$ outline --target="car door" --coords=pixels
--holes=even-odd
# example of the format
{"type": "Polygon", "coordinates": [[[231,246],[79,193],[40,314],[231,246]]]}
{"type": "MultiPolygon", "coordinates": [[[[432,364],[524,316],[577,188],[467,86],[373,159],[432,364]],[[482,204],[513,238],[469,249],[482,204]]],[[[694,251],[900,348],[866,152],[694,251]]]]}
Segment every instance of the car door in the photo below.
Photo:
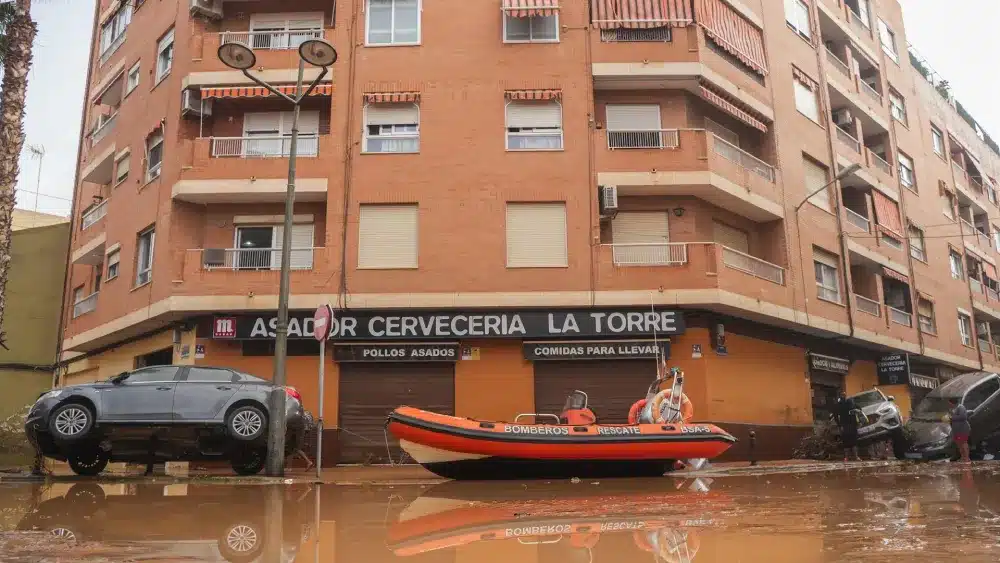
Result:
{"type": "Polygon", "coordinates": [[[990,377],[977,384],[966,393],[963,403],[970,412],[970,423],[971,427],[970,446],[974,444],[1000,428],[1000,404],[997,395],[1000,390],[1000,378],[990,377]]]}
{"type": "Polygon", "coordinates": [[[114,422],[170,422],[172,418],[173,395],[177,384],[175,379],[180,369],[176,366],[154,366],[130,372],[124,380],[117,384],[101,390],[101,398],[102,420],[114,422]]]}
{"type": "Polygon", "coordinates": [[[188,368],[186,376],[182,376],[174,395],[173,404],[174,420],[179,421],[205,421],[212,420],[216,417],[238,390],[241,384],[235,373],[227,369],[213,368],[192,366],[188,368]]]}

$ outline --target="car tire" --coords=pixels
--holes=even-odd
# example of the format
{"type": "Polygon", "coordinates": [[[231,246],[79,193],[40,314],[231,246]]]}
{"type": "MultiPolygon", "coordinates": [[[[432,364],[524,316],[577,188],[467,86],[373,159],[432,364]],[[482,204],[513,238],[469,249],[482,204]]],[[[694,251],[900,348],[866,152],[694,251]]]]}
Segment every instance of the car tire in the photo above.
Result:
{"type": "Polygon", "coordinates": [[[217,542],[218,550],[225,560],[231,563],[248,563],[257,559],[261,554],[265,544],[262,526],[248,521],[238,521],[226,527],[222,535],[217,542]]]}
{"type": "Polygon", "coordinates": [[[76,475],[87,476],[94,476],[98,475],[105,469],[109,462],[111,454],[97,447],[90,449],[85,449],[71,453],[67,457],[67,461],[70,467],[76,475]]]}
{"type": "Polygon", "coordinates": [[[266,460],[266,450],[259,448],[255,448],[235,452],[231,464],[233,469],[238,475],[245,476],[250,476],[258,474],[263,470],[266,460]]]}
{"type": "Polygon", "coordinates": [[[72,486],[66,495],[66,499],[70,500],[75,506],[83,504],[90,504],[97,505],[103,503],[105,499],[105,494],[103,489],[96,483],[77,483],[72,486]]]}
{"type": "Polygon", "coordinates": [[[94,427],[94,413],[85,405],[77,403],[68,403],[59,406],[50,413],[48,426],[50,432],[55,439],[65,442],[73,442],[86,438],[94,427]]]}
{"type": "Polygon", "coordinates": [[[263,410],[253,405],[242,405],[232,410],[226,417],[226,427],[228,435],[233,439],[242,442],[253,442],[264,436],[267,430],[267,420],[263,410]]]}

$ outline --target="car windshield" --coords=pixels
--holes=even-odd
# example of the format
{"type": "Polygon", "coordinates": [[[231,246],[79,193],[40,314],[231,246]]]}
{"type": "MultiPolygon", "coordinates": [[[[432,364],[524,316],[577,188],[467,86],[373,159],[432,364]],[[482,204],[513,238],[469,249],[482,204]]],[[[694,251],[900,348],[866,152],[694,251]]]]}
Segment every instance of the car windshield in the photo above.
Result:
{"type": "Polygon", "coordinates": [[[914,413],[914,418],[918,418],[928,420],[938,420],[946,414],[950,413],[951,407],[949,402],[950,398],[939,396],[928,395],[918,405],[914,413]]]}
{"type": "Polygon", "coordinates": [[[863,408],[884,402],[886,400],[878,390],[872,390],[852,397],[857,408],[863,408]]]}

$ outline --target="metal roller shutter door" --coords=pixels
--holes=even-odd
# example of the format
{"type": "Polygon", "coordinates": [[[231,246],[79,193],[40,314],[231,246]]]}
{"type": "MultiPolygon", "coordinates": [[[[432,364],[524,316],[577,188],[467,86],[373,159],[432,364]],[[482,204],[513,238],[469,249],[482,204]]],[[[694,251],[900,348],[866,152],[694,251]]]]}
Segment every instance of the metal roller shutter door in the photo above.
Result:
{"type": "Polygon", "coordinates": [[[449,415],[454,415],[454,363],[404,364],[379,364],[341,363],[340,368],[339,397],[339,414],[341,463],[388,463],[385,440],[388,435],[392,459],[398,462],[401,458],[398,441],[384,432],[386,416],[396,407],[404,405],[449,415]]]}
{"type": "Polygon", "coordinates": [[[581,361],[535,361],[534,368],[535,409],[537,413],[560,413],[566,398],[573,390],[581,390],[588,394],[590,408],[596,413],[599,423],[627,423],[629,409],[635,401],[644,398],[648,387],[656,377],[656,364],[654,360],[629,360],[581,361]]]}

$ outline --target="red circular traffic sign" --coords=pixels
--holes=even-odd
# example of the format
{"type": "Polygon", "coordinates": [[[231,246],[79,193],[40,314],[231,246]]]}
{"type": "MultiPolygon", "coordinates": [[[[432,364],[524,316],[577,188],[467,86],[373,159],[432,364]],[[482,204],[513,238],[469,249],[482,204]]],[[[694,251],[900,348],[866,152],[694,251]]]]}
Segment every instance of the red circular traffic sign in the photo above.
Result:
{"type": "Polygon", "coordinates": [[[316,340],[321,342],[327,339],[331,328],[333,316],[332,308],[328,305],[322,305],[315,310],[314,317],[313,333],[316,340]]]}

